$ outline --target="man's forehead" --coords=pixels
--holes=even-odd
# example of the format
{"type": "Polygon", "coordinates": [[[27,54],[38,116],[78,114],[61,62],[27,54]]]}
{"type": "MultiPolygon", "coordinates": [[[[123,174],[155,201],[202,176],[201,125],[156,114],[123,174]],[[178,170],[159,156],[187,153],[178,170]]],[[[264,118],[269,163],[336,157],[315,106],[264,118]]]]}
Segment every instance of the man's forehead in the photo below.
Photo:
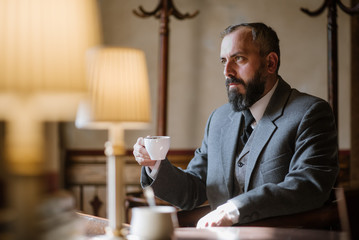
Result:
{"type": "Polygon", "coordinates": [[[233,32],[234,33],[241,37],[245,38],[246,39],[248,38],[249,40],[253,40],[252,31],[253,30],[249,27],[245,26],[242,26],[240,27],[233,32]]]}
{"type": "Polygon", "coordinates": [[[222,41],[221,49],[221,53],[224,53],[229,51],[238,50],[245,52],[252,51],[259,51],[258,47],[255,43],[253,39],[252,33],[252,29],[250,27],[242,26],[237,29],[224,37],[222,41]]]}

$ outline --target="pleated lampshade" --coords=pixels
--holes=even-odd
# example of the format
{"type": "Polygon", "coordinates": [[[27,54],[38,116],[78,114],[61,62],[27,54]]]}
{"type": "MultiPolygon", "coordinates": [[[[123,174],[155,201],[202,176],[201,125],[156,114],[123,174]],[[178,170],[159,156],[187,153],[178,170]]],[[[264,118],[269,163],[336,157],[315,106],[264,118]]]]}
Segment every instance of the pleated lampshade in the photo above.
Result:
{"type": "Polygon", "coordinates": [[[85,51],[90,47],[100,44],[99,23],[96,1],[92,0],[0,0],[0,7],[0,80],[0,91],[22,92],[26,93],[44,91],[86,91],[85,68],[84,64],[85,58],[85,51]]]}
{"type": "Polygon", "coordinates": [[[7,157],[17,171],[22,173],[37,172],[42,164],[43,142],[42,124],[46,121],[75,121],[77,107],[81,99],[87,95],[87,87],[85,67],[85,53],[88,48],[99,45],[102,41],[97,2],[96,0],[0,0],[0,119],[6,121],[6,147],[7,157]]]}
{"type": "Polygon", "coordinates": [[[87,51],[87,75],[89,87],[89,100],[81,104],[79,108],[76,120],[76,126],[80,128],[103,128],[107,129],[111,124],[120,123],[126,128],[138,128],[150,121],[150,102],[148,76],[147,72],[145,56],[141,50],[131,48],[111,47],[95,47],[87,51]]]}

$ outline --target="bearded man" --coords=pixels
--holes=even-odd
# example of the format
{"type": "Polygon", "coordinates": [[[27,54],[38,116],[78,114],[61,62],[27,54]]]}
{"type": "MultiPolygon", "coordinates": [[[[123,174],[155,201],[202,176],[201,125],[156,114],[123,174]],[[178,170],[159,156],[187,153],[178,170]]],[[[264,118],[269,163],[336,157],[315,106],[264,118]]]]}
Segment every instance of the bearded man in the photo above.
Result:
{"type": "Polygon", "coordinates": [[[225,81],[229,102],[213,111],[208,120],[201,147],[196,150],[193,158],[185,170],[174,167],[168,159],[161,161],[152,161],[143,145],[143,138],[139,138],[134,146],[133,153],[138,163],[142,166],[141,183],[143,187],[150,186],[154,189],[156,196],[182,209],[190,210],[208,201],[213,210],[198,221],[197,227],[225,226],[246,223],[269,217],[292,214],[321,207],[328,199],[338,173],[338,152],[336,124],[331,108],[326,101],[291,88],[278,74],[280,62],[279,40],[275,31],[262,23],[246,23],[230,26],[223,32],[220,55],[224,70],[225,81]]]}

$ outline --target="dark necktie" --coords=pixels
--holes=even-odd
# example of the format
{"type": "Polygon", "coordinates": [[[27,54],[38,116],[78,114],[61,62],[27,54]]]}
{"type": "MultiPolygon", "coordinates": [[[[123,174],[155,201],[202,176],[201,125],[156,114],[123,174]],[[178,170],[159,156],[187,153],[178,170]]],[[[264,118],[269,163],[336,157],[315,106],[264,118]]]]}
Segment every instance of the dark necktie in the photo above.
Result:
{"type": "Polygon", "coordinates": [[[253,130],[251,126],[254,120],[254,118],[249,109],[247,109],[243,111],[244,116],[245,124],[241,138],[243,145],[245,145],[253,130]]]}

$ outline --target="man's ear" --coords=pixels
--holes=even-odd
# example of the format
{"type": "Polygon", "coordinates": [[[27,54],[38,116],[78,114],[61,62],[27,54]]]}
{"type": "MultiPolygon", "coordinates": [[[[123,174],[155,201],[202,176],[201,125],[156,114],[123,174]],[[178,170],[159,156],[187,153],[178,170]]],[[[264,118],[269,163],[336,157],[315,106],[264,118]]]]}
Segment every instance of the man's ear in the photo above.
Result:
{"type": "Polygon", "coordinates": [[[274,74],[275,73],[276,73],[278,65],[278,55],[274,52],[272,52],[268,54],[266,58],[267,62],[267,69],[268,73],[274,74]]]}

